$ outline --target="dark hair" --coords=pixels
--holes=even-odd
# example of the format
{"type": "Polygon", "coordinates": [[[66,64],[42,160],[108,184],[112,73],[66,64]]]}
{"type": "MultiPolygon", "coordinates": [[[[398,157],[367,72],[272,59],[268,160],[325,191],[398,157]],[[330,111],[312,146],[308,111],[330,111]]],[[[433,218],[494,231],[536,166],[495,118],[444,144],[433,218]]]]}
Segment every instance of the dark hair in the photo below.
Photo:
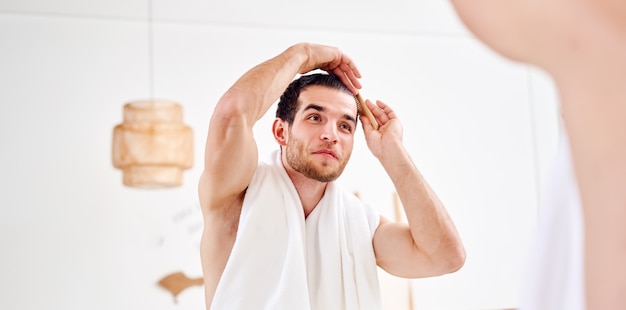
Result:
{"type": "Polygon", "coordinates": [[[319,73],[313,73],[315,74],[304,75],[297,79],[292,81],[280,98],[276,112],[276,117],[286,121],[289,125],[293,124],[296,112],[298,108],[298,99],[301,92],[309,86],[314,85],[324,86],[344,91],[352,95],[352,93],[341,81],[337,76],[331,74],[319,73]]]}

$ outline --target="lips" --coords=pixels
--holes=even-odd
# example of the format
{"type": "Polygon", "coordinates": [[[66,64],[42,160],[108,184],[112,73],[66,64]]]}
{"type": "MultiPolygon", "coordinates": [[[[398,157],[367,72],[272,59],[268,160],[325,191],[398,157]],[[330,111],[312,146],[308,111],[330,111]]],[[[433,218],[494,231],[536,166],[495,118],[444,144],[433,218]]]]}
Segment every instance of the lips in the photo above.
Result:
{"type": "Polygon", "coordinates": [[[331,156],[336,159],[338,159],[337,155],[332,150],[326,149],[322,149],[324,150],[319,150],[312,153],[314,154],[323,155],[327,155],[331,156]]]}

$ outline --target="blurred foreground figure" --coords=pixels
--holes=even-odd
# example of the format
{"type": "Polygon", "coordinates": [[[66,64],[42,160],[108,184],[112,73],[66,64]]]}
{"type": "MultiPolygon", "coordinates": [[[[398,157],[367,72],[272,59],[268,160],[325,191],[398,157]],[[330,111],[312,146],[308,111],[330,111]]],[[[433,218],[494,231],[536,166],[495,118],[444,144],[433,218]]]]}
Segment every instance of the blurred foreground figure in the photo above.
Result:
{"type": "Polygon", "coordinates": [[[594,0],[452,0],[453,4],[462,20],[477,37],[496,51],[513,60],[528,63],[544,70],[552,77],[558,90],[566,134],[563,138],[559,152],[561,160],[555,165],[555,174],[542,205],[537,251],[526,292],[522,301],[524,309],[626,309],[626,1],[594,0]]]}

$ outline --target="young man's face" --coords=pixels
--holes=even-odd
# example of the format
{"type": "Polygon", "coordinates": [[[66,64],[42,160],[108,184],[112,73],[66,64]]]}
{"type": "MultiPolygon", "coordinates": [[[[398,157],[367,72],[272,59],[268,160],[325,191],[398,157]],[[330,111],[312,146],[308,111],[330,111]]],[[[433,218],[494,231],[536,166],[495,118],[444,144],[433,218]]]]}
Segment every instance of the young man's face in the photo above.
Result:
{"type": "Polygon", "coordinates": [[[313,85],[302,91],[299,98],[299,105],[292,125],[288,130],[285,150],[287,162],[291,168],[309,178],[324,182],[333,181],[341,175],[350,157],[353,146],[357,111],[354,97],[350,94],[340,90],[321,86],[313,85]]]}

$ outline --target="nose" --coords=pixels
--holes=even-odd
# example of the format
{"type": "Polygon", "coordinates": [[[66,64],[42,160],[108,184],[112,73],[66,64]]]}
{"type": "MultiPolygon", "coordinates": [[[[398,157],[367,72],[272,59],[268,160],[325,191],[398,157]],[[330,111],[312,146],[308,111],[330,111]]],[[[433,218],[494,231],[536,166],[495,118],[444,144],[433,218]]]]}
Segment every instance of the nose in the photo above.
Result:
{"type": "Polygon", "coordinates": [[[338,143],[337,133],[337,129],[333,126],[325,126],[323,131],[320,137],[322,140],[327,141],[334,143],[338,143]]]}

